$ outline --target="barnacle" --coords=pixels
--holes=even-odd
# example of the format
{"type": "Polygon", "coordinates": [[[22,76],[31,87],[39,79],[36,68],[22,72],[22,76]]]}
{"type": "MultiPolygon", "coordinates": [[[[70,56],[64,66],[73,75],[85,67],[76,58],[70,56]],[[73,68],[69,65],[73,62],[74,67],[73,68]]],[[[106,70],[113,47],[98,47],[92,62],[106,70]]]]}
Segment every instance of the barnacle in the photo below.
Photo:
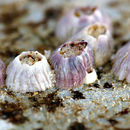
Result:
{"type": "Polygon", "coordinates": [[[111,29],[111,26],[109,18],[100,10],[96,7],[92,7],[87,6],[83,7],[79,7],[74,9],[70,11],[62,17],[59,21],[57,25],[56,31],[56,35],[60,41],[65,42],[67,40],[73,35],[77,32],[81,30],[83,28],[87,26],[96,22],[104,23],[107,27],[111,29]]]}
{"type": "Polygon", "coordinates": [[[54,77],[53,72],[52,72],[48,63],[45,56],[36,51],[26,51],[28,52],[23,52],[19,55],[11,62],[7,68],[7,73],[6,71],[7,76],[6,83],[7,86],[10,90],[23,93],[28,92],[43,91],[47,88],[49,88],[53,86],[54,77]]]}
{"type": "Polygon", "coordinates": [[[96,67],[102,66],[103,65],[109,60],[111,55],[112,55],[113,49],[114,46],[112,37],[110,32],[108,28],[104,24],[100,23],[96,23],[91,25],[90,25],[84,28],[79,32],[69,39],[69,41],[72,40],[85,40],[92,48],[94,52],[95,59],[95,63],[96,67]]]}
{"type": "Polygon", "coordinates": [[[96,71],[95,73],[94,66],[94,59],[92,49],[88,46],[87,42],[83,41],[73,41],[75,42],[70,41],[63,44],[57,49],[53,53],[50,58],[50,62],[53,67],[55,71],[56,77],[56,86],[60,88],[67,88],[71,89],[71,88],[79,86],[83,84],[83,82],[88,84],[94,82],[97,78],[96,71]]]}
{"type": "Polygon", "coordinates": [[[118,50],[116,54],[112,57],[113,62],[113,66],[112,70],[116,77],[118,77],[119,80],[126,80],[129,84],[130,82],[130,42],[128,43],[118,50]]]}
{"type": "Polygon", "coordinates": [[[1,59],[0,62],[0,86],[3,86],[5,82],[5,65],[3,61],[1,59]]]}

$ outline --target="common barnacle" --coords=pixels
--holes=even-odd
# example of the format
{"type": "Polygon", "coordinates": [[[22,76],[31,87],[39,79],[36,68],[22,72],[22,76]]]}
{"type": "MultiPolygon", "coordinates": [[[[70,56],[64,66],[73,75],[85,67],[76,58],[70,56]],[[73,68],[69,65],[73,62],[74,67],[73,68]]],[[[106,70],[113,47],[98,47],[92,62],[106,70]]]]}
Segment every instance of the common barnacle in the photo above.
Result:
{"type": "Polygon", "coordinates": [[[25,51],[27,52],[23,52],[19,55],[11,62],[7,68],[6,74],[7,74],[6,84],[7,86],[10,90],[23,93],[28,92],[43,91],[47,88],[49,88],[53,86],[54,76],[48,63],[45,56],[36,51],[25,51]]]}
{"type": "Polygon", "coordinates": [[[111,55],[112,55],[113,49],[114,46],[112,37],[111,33],[107,27],[107,26],[101,23],[96,23],[91,25],[90,25],[84,28],[79,32],[69,39],[68,41],[71,40],[83,40],[87,41],[90,46],[92,47],[94,53],[95,59],[95,63],[96,67],[102,66],[103,65],[109,60],[111,55]]]}
{"type": "Polygon", "coordinates": [[[105,24],[107,27],[111,28],[110,20],[109,20],[108,16],[104,14],[101,10],[98,9],[100,8],[94,7],[86,6],[84,7],[78,7],[70,11],[62,17],[59,21],[57,25],[56,31],[56,35],[59,40],[63,42],[65,42],[67,40],[77,32],[81,30],[83,28],[87,26],[96,22],[100,22],[105,24]]]}
{"type": "Polygon", "coordinates": [[[116,54],[112,57],[113,62],[113,66],[112,70],[116,77],[120,80],[126,80],[129,84],[130,82],[130,42],[128,43],[118,50],[116,54]]]}
{"type": "Polygon", "coordinates": [[[1,59],[0,62],[0,86],[3,86],[5,83],[5,65],[3,61],[1,59]]]}
{"type": "Polygon", "coordinates": [[[83,41],[71,41],[63,44],[57,49],[52,54],[50,58],[50,62],[53,67],[55,71],[56,77],[56,86],[60,88],[69,89],[80,86],[81,85],[84,83],[88,84],[94,82],[97,78],[97,76],[94,67],[94,60],[93,53],[92,49],[88,46],[87,42],[83,41]]]}

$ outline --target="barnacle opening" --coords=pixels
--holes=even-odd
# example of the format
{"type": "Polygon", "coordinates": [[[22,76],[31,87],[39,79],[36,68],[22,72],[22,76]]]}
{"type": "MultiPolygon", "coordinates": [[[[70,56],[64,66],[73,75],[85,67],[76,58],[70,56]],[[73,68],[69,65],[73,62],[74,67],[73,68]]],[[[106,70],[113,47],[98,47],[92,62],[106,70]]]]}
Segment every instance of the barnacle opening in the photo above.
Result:
{"type": "Polygon", "coordinates": [[[26,64],[30,65],[30,66],[35,64],[37,62],[42,60],[42,58],[39,54],[38,52],[34,52],[30,51],[30,52],[24,54],[20,56],[19,60],[20,60],[22,64],[26,64]]]}
{"type": "Polygon", "coordinates": [[[105,34],[107,30],[105,26],[103,25],[99,25],[95,24],[97,25],[93,25],[89,27],[87,31],[88,31],[88,35],[90,35],[96,38],[98,38],[99,35],[104,34],[105,34]]]}
{"type": "Polygon", "coordinates": [[[95,7],[82,7],[77,9],[76,9],[74,13],[74,14],[76,17],[80,17],[82,15],[92,15],[95,11],[97,8],[95,7]]]}
{"type": "Polygon", "coordinates": [[[87,44],[87,42],[83,41],[76,41],[72,42],[68,42],[63,45],[60,50],[59,53],[65,57],[76,56],[76,55],[80,55],[85,48],[86,48],[87,44]]]}

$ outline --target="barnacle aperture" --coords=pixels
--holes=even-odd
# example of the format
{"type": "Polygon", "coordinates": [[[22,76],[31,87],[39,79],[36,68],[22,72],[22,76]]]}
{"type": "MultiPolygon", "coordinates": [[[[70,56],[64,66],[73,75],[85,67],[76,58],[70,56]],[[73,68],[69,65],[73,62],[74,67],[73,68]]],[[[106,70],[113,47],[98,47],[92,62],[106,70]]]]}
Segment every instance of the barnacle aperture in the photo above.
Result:
{"type": "Polygon", "coordinates": [[[116,54],[112,57],[113,61],[113,66],[112,70],[116,77],[120,80],[126,80],[129,84],[130,82],[130,42],[128,43],[118,50],[116,54]]]}
{"type": "Polygon", "coordinates": [[[41,54],[40,56],[37,52],[35,53],[34,54],[31,50],[30,53],[30,54],[21,55],[19,58],[19,59],[21,62],[21,64],[26,64],[30,65],[30,66],[35,64],[37,62],[42,60],[41,54]]]}
{"type": "Polygon", "coordinates": [[[97,22],[99,22],[104,24],[110,29],[108,30],[112,30],[111,28],[111,24],[110,20],[107,15],[102,12],[99,8],[92,6],[93,7],[89,6],[84,6],[86,7],[78,7],[73,9],[63,16],[62,17],[59,21],[56,28],[56,35],[59,40],[63,42],[67,41],[71,37],[76,33],[78,32],[85,27],[86,27],[97,22]]]}
{"type": "Polygon", "coordinates": [[[92,47],[94,54],[95,59],[95,63],[96,67],[98,67],[104,65],[110,58],[110,57],[112,54],[114,46],[112,36],[108,28],[104,24],[100,23],[96,23],[91,25],[90,25],[84,28],[79,32],[69,39],[68,41],[73,40],[83,40],[87,41],[90,46],[92,47]]]}
{"type": "Polygon", "coordinates": [[[97,24],[94,25],[89,27],[88,30],[88,35],[90,35],[96,38],[97,38],[101,35],[105,34],[107,30],[105,26],[103,25],[95,25],[97,24]]]}
{"type": "Polygon", "coordinates": [[[69,44],[64,44],[64,46],[62,46],[59,52],[59,53],[65,57],[75,56],[80,55],[87,45],[87,42],[79,42],[75,43],[73,42],[69,44]]]}
{"type": "Polygon", "coordinates": [[[74,13],[76,17],[79,17],[83,15],[92,15],[97,8],[98,7],[94,7],[86,6],[88,7],[84,7],[76,8],[74,12],[74,13]]]}
{"type": "Polygon", "coordinates": [[[7,86],[10,90],[23,93],[27,92],[44,91],[45,89],[53,86],[54,78],[53,72],[52,72],[48,63],[45,56],[36,51],[26,51],[28,52],[23,52],[19,55],[11,62],[7,68],[7,73],[6,71],[7,76],[6,83],[7,86]]]}
{"type": "Polygon", "coordinates": [[[1,59],[0,62],[0,86],[6,85],[5,84],[5,65],[3,61],[1,59]]]}
{"type": "Polygon", "coordinates": [[[50,62],[53,67],[55,71],[56,77],[56,85],[57,87],[66,89],[68,88],[70,89],[74,87],[77,87],[83,84],[83,82],[88,84],[94,82],[96,79],[97,78],[96,73],[94,69],[94,60],[93,53],[91,49],[85,41],[72,41],[62,44],[56,51],[55,50],[51,56],[50,61],[50,62]],[[89,75],[91,75],[91,78],[89,78],[89,75]],[[87,74],[87,78],[86,76],[87,74]]]}

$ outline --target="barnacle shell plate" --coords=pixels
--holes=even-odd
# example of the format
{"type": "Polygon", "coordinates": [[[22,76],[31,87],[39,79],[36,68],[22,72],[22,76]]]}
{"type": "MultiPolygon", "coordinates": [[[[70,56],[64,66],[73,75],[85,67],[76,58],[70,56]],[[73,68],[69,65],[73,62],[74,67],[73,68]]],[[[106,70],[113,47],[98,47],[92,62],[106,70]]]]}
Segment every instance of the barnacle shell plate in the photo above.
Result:
{"type": "Polygon", "coordinates": [[[116,56],[115,54],[112,58],[113,62],[113,66],[112,70],[116,76],[119,80],[125,80],[125,78],[127,82],[130,83],[130,42],[128,43],[117,51],[116,56]]]}
{"type": "Polygon", "coordinates": [[[30,51],[26,51],[28,52],[23,52],[12,61],[9,65],[6,72],[7,76],[6,83],[7,86],[10,90],[23,93],[28,92],[43,91],[47,88],[49,88],[53,86],[53,81],[54,76],[47,61],[45,56],[36,51],[34,52],[30,51]],[[32,56],[33,58],[33,59],[28,58],[29,55],[29,57],[32,56]]]}

